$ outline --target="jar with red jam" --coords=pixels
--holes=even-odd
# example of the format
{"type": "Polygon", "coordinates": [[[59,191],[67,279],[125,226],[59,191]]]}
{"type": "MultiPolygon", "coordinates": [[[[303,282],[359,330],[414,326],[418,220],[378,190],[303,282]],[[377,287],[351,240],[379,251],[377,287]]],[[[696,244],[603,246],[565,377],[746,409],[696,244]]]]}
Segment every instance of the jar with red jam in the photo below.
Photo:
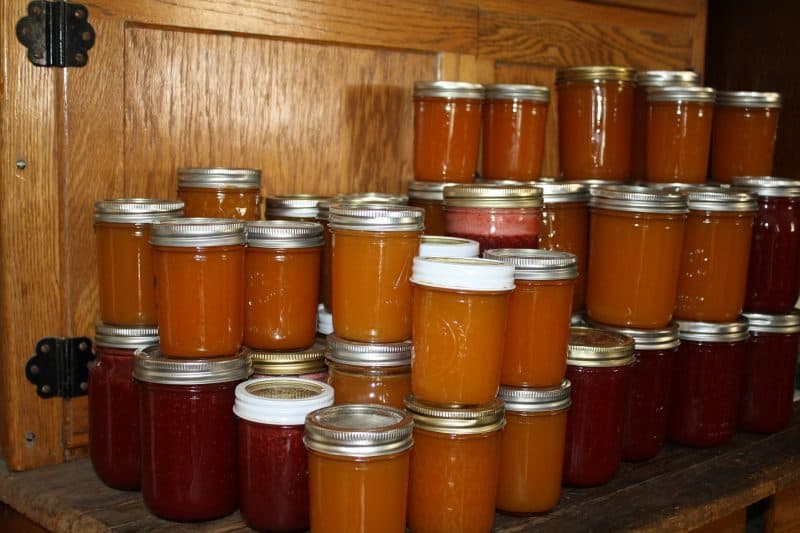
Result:
{"type": "Polygon", "coordinates": [[[133,375],[138,382],[141,437],[142,496],[146,507],[154,514],[165,519],[179,521],[202,521],[223,517],[235,511],[238,504],[237,455],[237,426],[233,410],[236,386],[247,378],[252,370],[249,357],[245,351],[235,356],[210,359],[178,359],[164,357],[158,347],[136,352],[133,375]]]}
{"type": "Polygon", "coordinates": [[[419,257],[477,257],[479,254],[479,244],[477,241],[455,237],[437,236],[423,235],[421,239],[419,253],[419,257]]]}
{"type": "Polygon", "coordinates": [[[98,323],[95,330],[96,360],[89,368],[89,455],[95,471],[100,479],[110,487],[121,490],[138,490],[140,486],[140,440],[138,411],[139,407],[138,392],[133,377],[134,355],[135,350],[158,344],[158,330],[154,327],[119,327],[98,323]]]}
{"type": "Polygon", "coordinates": [[[331,197],[322,195],[310,194],[291,194],[289,195],[279,195],[267,197],[266,204],[265,219],[270,220],[281,220],[311,222],[315,222],[318,215],[318,205],[320,201],[327,200],[331,197]]]}
{"type": "Polygon", "coordinates": [[[316,381],[294,378],[263,378],[240,383],[236,388],[236,397],[233,410],[238,420],[238,455],[239,505],[242,516],[247,525],[255,530],[280,531],[301,531],[309,528],[308,468],[308,455],[303,442],[305,417],[312,412],[332,405],[334,392],[330,386],[316,381]]]}
{"type": "Polygon", "coordinates": [[[261,220],[261,171],[256,169],[230,168],[178,168],[178,198],[185,202],[184,216],[188,217],[227,218],[249,220],[261,220]]]}
{"type": "Polygon", "coordinates": [[[456,183],[439,182],[413,181],[408,184],[408,204],[412,206],[423,208],[425,211],[425,235],[440,236],[445,235],[444,210],[443,204],[444,202],[443,189],[447,186],[453,185],[456,183]]]}
{"type": "Polygon", "coordinates": [[[721,323],[678,321],[680,345],[674,361],[668,415],[667,438],[676,443],[696,447],[714,447],[723,445],[731,439],[736,427],[742,387],[748,327],[747,319],[741,318],[735,322],[721,323]]]}
{"type": "Polygon", "coordinates": [[[253,378],[274,377],[294,377],[326,382],[328,378],[328,371],[325,359],[327,352],[327,347],[324,342],[318,341],[309,348],[301,350],[270,351],[250,349],[249,353],[252,361],[253,371],[253,378]]]}

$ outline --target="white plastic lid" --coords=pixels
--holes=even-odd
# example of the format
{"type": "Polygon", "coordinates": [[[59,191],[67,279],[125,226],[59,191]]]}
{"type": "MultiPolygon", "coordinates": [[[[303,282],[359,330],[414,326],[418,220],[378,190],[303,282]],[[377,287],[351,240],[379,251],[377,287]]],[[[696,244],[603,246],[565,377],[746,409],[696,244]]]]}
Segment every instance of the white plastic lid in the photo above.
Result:
{"type": "Polygon", "coordinates": [[[479,243],[473,240],[455,237],[435,236],[430,236],[422,235],[420,245],[419,256],[424,257],[478,257],[479,253],[479,243]]]}
{"type": "Polygon", "coordinates": [[[326,335],[332,334],[334,330],[333,327],[332,314],[326,311],[323,304],[321,302],[318,307],[317,322],[317,332],[326,335]]]}
{"type": "Polygon", "coordinates": [[[475,258],[419,257],[413,258],[413,263],[411,281],[416,284],[446,289],[474,291],[509,291],[514,289],[514,266],[494,260],[475,258]]]}
{"type": "Polygon", "coordinates": [[[308,414],[316,410],[333,405],[334,391],[330,385],[313,380],[299,378],[279,377],[268,377],[241,382],[236,388],[233,410],[237,417],[253,422],[274,425],[303,425],[308,414]]]}

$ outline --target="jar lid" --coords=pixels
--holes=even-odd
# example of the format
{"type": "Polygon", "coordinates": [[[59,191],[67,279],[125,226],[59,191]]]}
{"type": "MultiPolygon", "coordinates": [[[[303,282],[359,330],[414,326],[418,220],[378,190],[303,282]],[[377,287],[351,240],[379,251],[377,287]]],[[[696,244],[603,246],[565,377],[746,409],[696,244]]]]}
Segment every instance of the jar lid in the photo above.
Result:
{"type": "Polygon", "coordinates": [[[333,328],[332,314],[326,311],[324,307],[324,304],[320,303],[318,307],[317,320],[317,332],[321,334],[326,335],[333,333],[334,329],[333,328]]]}
{"type": "Polygon", "coordinates": [[[575,366],[596,367],[605,367],[622,366],[630,364],[634,361],[634,341],[631,337],[607,330],[589,327],[571,327],[568,345],[567,364],[575,366]]]}
{"type": "Polygon", "coordinates": [[[324,229],[321,224],[314,222],[275,220],[268,220],[264,221],[251,221],[246,223],[247,243],[250,248],[267,248],[274,249],[318,247],[323,245],[323,233],[324,229]]]}
{"type": "Polygon", "coordinates": [[[343,339],[332,334],[327,336],[327,341],[329,350],[328,359],[334,362],[344,364],[356,366],[385,367],[402,366],[411,365],[413,346],[411,340],[389,343],[364,343],[343,339]]]}
{"type": "Polygon", "coordinates": [[[265,375],[277,375],[308,374],[323,371],[327,368],[324,360],[328,350],[324,344],[317,342],[309,348],[302,350],[272,351],[249,349],[254,373],[265,375]]]}
{"type": "Polygon", "coordinates": [[[683,101],[688,102],[711,103],[715,102],[715,89],[708,87],[686,86],[660,86],[647,89],[646,100],[649,102],[679,102],[683,101]]]}
{"type": "Polygon", "coordinates": [[[635,70],[631,68],[615,66],[581,66],[559,69],[556,71],[556,83],[575,81],[633,81],[635,70]]]}
{"type": "Polygon", "coordinates": [[[413,260],[411,282],[417,284],[437,288],[457,290],[486,292],[501,291],[511,291],[514,287],[514,266],[495,260],[476,258],[458,258],[422,257],[416,256],[413,260]]]}
{"type": "Polygon", "coordinates": [[[303,425],[308,414],[312,412],[333,405],[334,391],[330,385],[309,379],[278,377],[269,377],[250,380],[240,383],[235,390],[234,414],[240,418],[256,423],[276,425],[303,425]]]}
{"type": "Polygon", "coordinates": [[[570,324],[572,327],[581,326],[587,326],[587,318],[584,312],[576,312],[571,315],[570,324]]]}
{"type": "Polygon", "coordinates": [[[486,404],[478,406],[449,406],[424,402],[409,394],[404,401],[406,408],[413,418],[416,428],[438,433],[459,435],[482,434],[500,430],[505,426],[504,407],[503,402],[496,398],[486,404]]]}
{"type": "Polygon", "coordinates": [[[235,168],[178,168],[178,187],[213,188],[234,188],[241,189],[260,188],[261,182],[261,171],[257,169],[235,168]]]}
{"type": "Polygon", "coordinates": [[[446,207],[491,207],[508,208],[541,207],[542,203],[542,189],[523,183],[511,184],[476,183],[474,184],[462,184],[449,186],[444,189],[444,203],[446,207]]]}
{"type": "Polygon", "coordinates": [[[539,280],[543,281],[554,280],[574,279],[578,276],[576,256],[572,253],[535,249],[493,249],[484,252],[484,258],[501,261],[515,267],[515,280],[539,280]]]}
{"type": "Polygon", "coordinates": [[[337,203],[352,205],[382,204],[397,205],[405,205],[409,202],[407,196],[381,192],[360,192],[341,195],[334,198],[337,203]]]}
{"type": "Polygon", "coordinates": [[[589,186],[585,184],[576,182],[557,182],[538,181],[531,183],[542,190],[543,200],[544,205],[558,203],[586,203],[589,199],[589,186]]]}
{"type": "Polygon", "coordinates": [[[550,92],[549,88],[542,86],[518,84],[490,84],[484,86],[485,92],[485,98],[492,100],[496,99],[501,100],[519,100],[548,103],[550,99],[550,92]]]}
{"type": "Polygon", "coordinates": [[[689,210],[694,211],[752,212],[757,210],[757,205],[756,196],[743,190],[734,188],[726,188],[711,186],[695,186],[679,189],[687,194],[689,210]]]}
{"type": "Polygon", "coordinates": [[[453,81],[417,81],[414,84],[413,97],[432,97],[482,99],[485,91],[482,84],[453,81]]]}
{"type": "Polygon", "coordinates": [[[242,245],[246,243],[245,225],[243,221],[231,219],[207,218],[176,218],[152,224],[151,229],[150,244],[163,246],[184,247],[242,245]]]}
{"type": "Polygon", "coordinates": [[[184,201],[163,200],[142,198],[121,198],[95,202],[94,207],[95,211],[94,216],[95,222],[143,224],[151,223],[167,219],[179,217],[183,214],[184,201]]]}
{"type": "Polygon", "coordinates": [[[723,106],[746,107],[782,108],[782,97],[780,93],[774,92],[738,91],[718,91],[716,99],[716,103],[723,106]]]}
{"type": "Polygon", "coordinates": [[[318,213],[318,202],[329,199],[329,196],[310,194],[292,194],[290,195],[279,195],[266,197],[266,212],[268,216],[283,216],[293,218],[315,218],[318,213]]]}
{"type": "Polygon", "coordinates": [[[635,81],[638,86],[692,86],[700,84],[700,75],[694,71],[666,70],[648,70],[646,71],[637,71],[635,75],[635,81]]]}
{"type": "Polygon", "coordinates": [[[402,452],[411,448],[413,444],[413,418],[403,410],[378,404],[346,404],[323,408],[311,413],[306,418],[304,442],[308,450],[339,456],[366,457],[388,455],[402,452]]]}
{"type": "Polygon", "coordinates": [[[555,387],[539,388],[513,387],[501,385],[497,397],[504,402],[506,412],[521,412],[525,413],[555,411],[566,409],[571,405],[570,394],[572,385],[568,379],[564,379],[560,385],[555,387]]]}
{"type": "Polygon", "coordinates": [[[759,196],[768,197],[796,197],[800,196],[800,180],[767,176],[743,176],[732,178],[734,186],[744,188],[755,193],[759,196]]]}
{"type": "Polygon", "coordinates": [[[95,342],[96,346],[124,349],[132,349],[143,348],[159,344],[158,330],[157,326],[128,327],[105,324],[101,322],[95,323],[95,342]]]}
{"type": "Polygon", "coordinates": [[[743,316],[749,321],[749,329],[753,332],[776,333],[800,333],[800,310],[795,309],[790,314],[772,315],[757,313],[744,313],[743,316]]]}
{"type": "Polygon", "coordinates": [[[679,336],[681,340],[708,342],[736,342],[746,340],[748,336],[748,322],[746,318],[741,317],[734,322],[718,323],[676,320],[679,330],[679,336]]]}
{"type": "Polygon", "coordinates": [[[590,206],[620,211],[655,213],[688,213],[687,196],[683,193],[631,185],[613,185],[609,186],[599,186],[591,190],[590,206]]]}
{"type": "Polygon", "coordinates": [[[616,185],[625,185],[628,183],[626,181],[618,180],[607,180],[592,178],[594,179],[572,180],[567,180],[566,183],[576,183],[584,185],[589,188],[590,192],[597,187],[603,186],[616,185]]]}
{"type": "Polygon", "coordinates": [[[438,201],[442,201],[444,197],[443,192],[444,188],[447,186],[457,185],[457,183],[441,182],[411,181],[408,185],[408,198],[438,201]]]}
{"type": "Polygon", "coordinates": [[[204,359],[191,359],[169,358],[163,355],[159,345],[137,350],[134,355],[133,377],[140,381],[161,384],[188,385],[210,384],[246,380],[252,372],[252,368],[248,350],[243,347],[236,356],[204,359]]]}
{"type": "Polygon", "coordinates": [[[478,257],[479,253],[479,243],[473,240],[455,237],[423,235],[420,243],[419,256],[424,257],[478,257]]]}
{"type": "Polygon", "coordinates": [[[341,229],[375,231],[422,231],[424,227],[424,210],[421,208],[404,206],[367,204],[363,205],[349,205],[345,203],[338,203],[330,206],[330,228],[341,229]]]}
{"type": "Polygon", "coordinates": [[[678,329],[678,325],[673,322],[667,328],[653,329],[623,328],[611,326],[590,321],[589,326],[614,332],[632,338],[634,342],[634,346],[635,350],[666,350],[676,348],[680,343],[678,329]]]}

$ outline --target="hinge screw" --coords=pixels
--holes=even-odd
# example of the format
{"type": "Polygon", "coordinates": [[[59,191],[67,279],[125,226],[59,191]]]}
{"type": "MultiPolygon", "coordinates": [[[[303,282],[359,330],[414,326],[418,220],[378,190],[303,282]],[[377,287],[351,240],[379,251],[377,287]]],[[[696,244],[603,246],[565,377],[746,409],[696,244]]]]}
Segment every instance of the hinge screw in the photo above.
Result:
{"type": "Polygon", "coordinates": [[[85,342],[80,342],[78,346],[78,349],[81,351],[86,351],[88,348],[88,344],[85,342]]]}
{"type": "Polygon", "coordinates": [[[45,354],[50,352],[51,348],[49,344],[43,344],[40,348],[40,352],[45,354]]]}
{"type": "Polygon", "coordinates": [[[74,12],[74,14],[75,18],[79,19],[83,19],[85,16],[85,12],[81,9],[79,9],[74,12]]]}
{"type": "Polygon", "coordinates": [[[38,375],[40,371],[39,367],[36,365],[31,365],[30,368],[30,373],[33,375],[38,375]]]}
{"type": "Polygon", "coordinates": [[[45,384],[45,385],[42,386],[41,389],[44,394],[49,394],[51,391],[52,390],[50,385],[45,384]]]}
{"type": "Polygon", "coordinates": [[[17,160],[15,164],[17,169],[22,170],[26,169],[27,165],[27,163],[25,160],[21,159],[19,160],[17,160]]]}
{"type": "Polygon", "coordinates": [[[88,390],[88,383],[86,382],[82,382],[81,381],[80,386],[81,391],[85,391],[84,392],[88,390]]]}
{"type": "Polygon", "coordinates": [[[26,442],[30,443],[34,442],[35,438],[35,433],[33,432],[29,431],[24,434],[24,438],[26,442]]]}
{"type": "Polygon", "coordinates": [[[32,56],[36,59],[42,59],[44,56],[44,52],[45,51],[40,48],[36,48],[32,50],[32,56]]]}

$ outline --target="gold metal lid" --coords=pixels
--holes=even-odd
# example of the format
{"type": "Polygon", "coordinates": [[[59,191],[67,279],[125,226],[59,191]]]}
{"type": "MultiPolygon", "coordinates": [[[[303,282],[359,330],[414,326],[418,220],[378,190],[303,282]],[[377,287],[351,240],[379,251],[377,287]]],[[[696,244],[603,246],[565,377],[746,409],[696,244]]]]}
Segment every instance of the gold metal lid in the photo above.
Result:
{"type": "Polygon", "coordinates": [[[549,88],[542,86],[518,84],[490,84],[484,86],[485,92],[485,98],[488,100],[517,100],[548,103],[550,100],[550,92],[549,88]]]}
{"type": "Polygon", "coordinates": [[[482,84],[454,81],[418,81],[414,83],[413,97],[429,97],[482,99],[484,94],[484,89],[482,84]]]}
{"type": "Polygon", "coordinates": [[[480,406],[445,406],[438,404],[430,404],[416,399],[412,394],[405,399],[406,408],[413,418],[417,428],[433,432],[457,435],[463,435],[482,434],[500,430],[505,426],[504,405],[499,399],[495,399],[488,403],[480,406]]]}
{"type": "Polygon", "coordinates": [[[626,67],[612,66],[582,66],[559,69],[556,72],[556,83],[579,81],[616,81],[633,82],[635,73],[634,69],[626,67]]]}
{"type": "Polygon", "coordinates": [[[709,87],[687,86],[660,86],[647,89],[646,100],[649,102],[686,102],[709,103],[714,103],[715,99],[715,90],[709,87]]]}
{"type": "Polygon", "coordinates": [[[268,375],[279,376],[309,374],[326,371],[327,367],[325,363],[325,358],[328,352],[327,347],[323,344],[318,342],[306,350],[270,351],[251,349],[250,352],[254,373],[261,375],[268,375]]]}
{"type": "Polygon", "coordinates": [[[669,327],[657,329],[648,329],[626,328],[615,327],[591,321],[587,324],[594,328],[612,331],[630,337],[634,340],[635,350],[665,350],[677,348],[680,344],[677,323],[671,323],[669,327]]]}
{"type": "Polygon", "coordinates": [[[309,450],[337,456],[368,457],[388,455],[405,451],[413,447],[413,418],[403,410],[376,404],[345,404],[324,408],[311,413],[306,417],[304,443],[309,450]]]}
{"type": "Polygon", "coordinates": [[[513,184],[475,183],[473,184],[462,184],[445,187],[444,192],[444,207],[490,207],[507,208],[542,207],[542,189],[525,183],[513,184]]]}
{"type": "Polygon", "coordinates": [[[586,327],[571,327],[568,345],[567,364],[575,366],[601,367],[625,366],[634,362],[634,341],[631,337],[610,331],[601,329],[586,327]]]}

